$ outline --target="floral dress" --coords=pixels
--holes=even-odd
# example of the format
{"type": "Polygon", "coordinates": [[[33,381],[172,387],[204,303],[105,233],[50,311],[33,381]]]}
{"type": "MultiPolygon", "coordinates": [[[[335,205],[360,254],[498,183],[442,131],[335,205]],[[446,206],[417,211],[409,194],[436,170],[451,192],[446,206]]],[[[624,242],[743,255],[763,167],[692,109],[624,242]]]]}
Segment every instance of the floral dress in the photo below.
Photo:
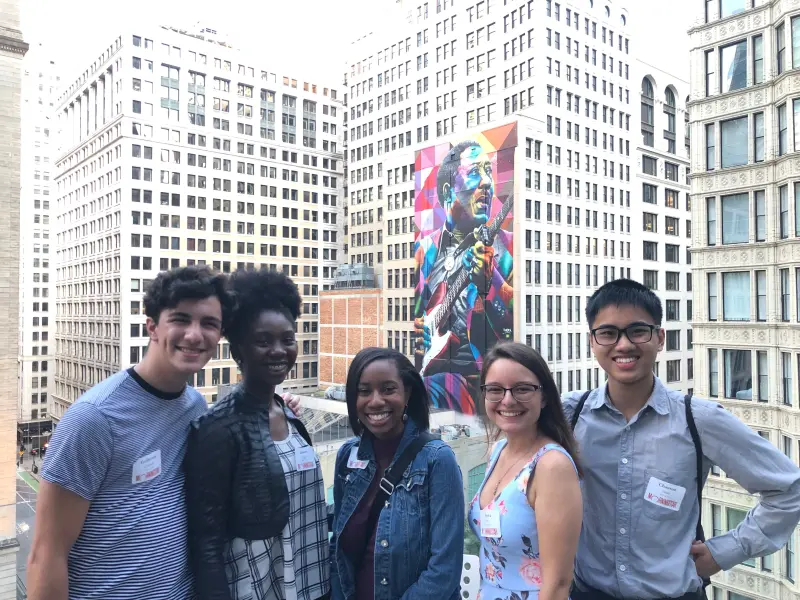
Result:
{"type": "Polygon", "coordinates": [[[480,496],[486,481],[490,476],[506,443],[503,439],[494,449],[484,480],[470,505],[469,518],[471,528],[481,542],[480,555],[481,586],[479,600],[536,600],[542,583],[538,539],[535,514],[527,499],[528,483],[540,457],[550,450],[562,452],[572,460],[564,448],[556,444],[545,444],[485,509],[498,509],[500,517],[500,538],[481,537],[481,519],[480,496]]]}

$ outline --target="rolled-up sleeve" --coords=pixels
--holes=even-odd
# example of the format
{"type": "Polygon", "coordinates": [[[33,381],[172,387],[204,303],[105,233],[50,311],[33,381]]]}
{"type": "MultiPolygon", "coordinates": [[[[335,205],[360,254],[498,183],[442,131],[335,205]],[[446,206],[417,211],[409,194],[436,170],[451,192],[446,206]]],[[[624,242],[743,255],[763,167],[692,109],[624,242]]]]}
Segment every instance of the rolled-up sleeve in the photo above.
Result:
{"type": "Polygon", "coordinates": [[[750,510],[745,518],[735,529],[710,539],[706,543],[717,564],[725,570],[753,557],[769,555],[783,547],[800,520],[800,469],[783,453],[719,404],[695,399],[692,404],[702,442],[704,455],[751,494],[761,495],[757,505],[750,510]]]}

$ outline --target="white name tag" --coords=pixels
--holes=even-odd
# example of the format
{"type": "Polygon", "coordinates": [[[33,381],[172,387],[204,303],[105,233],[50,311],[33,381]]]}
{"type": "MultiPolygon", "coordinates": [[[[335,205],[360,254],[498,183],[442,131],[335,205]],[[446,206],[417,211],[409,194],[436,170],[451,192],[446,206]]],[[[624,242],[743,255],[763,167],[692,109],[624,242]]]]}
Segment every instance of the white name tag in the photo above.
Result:
{"type": "Polygon", "coordinates": [[[132,473],[132,485],[140,484],[155,478],[161,474],[161,451],[159,449],[139,459],[133,464],[132,473]]]}
{"type": "Polygon", "coordinates": [[[489,508],[481,510],[480,516],[480,532],[482,537],[495,538],[501,538],[500,519],[500,512],[496,509],[487,509],[489,508]]]}
{"type": "Polygon", "coordinates": [[[347,465],[348,468],[362,470],[366,468],[368,461],[360,460],[357,458],[358,452],[358,447],[354,446],[351,450],[347,465]]]}
{"type": "Polygon", "coordinates": [[[683,499],[686,491],[684,487],[674,485],[654,477],[651,477],[644,496],[645,500],[673,511],[679,511],[683,499]]]}
{"type": "Polygon", "coordinates": [[[316,466],[316,456],[312,447],[305,446],[295,450],[295,455],[296,469],[299,471],[305,471],[314,469],[316,466]]]}

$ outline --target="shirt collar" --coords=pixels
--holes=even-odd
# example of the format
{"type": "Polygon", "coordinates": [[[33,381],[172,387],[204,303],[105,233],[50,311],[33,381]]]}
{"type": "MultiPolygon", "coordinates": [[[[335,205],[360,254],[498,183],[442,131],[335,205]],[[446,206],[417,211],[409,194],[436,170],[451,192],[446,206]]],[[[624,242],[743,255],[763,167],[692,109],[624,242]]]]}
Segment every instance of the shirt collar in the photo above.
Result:
{"type": "MultiPolygon", "coordinates": [[[[657,376],[655,379],[655,383],[651,394],[645,406],[649,406],[659,414],[664,415],[669,414],[669,407],[668,390],[657,376]]],[[[617,410],[609,400],[607,392],[607,383],[605,383],[595,390],[587,401],[590,410],[595,410],[605,405],[614,410],[617,410]]]]}

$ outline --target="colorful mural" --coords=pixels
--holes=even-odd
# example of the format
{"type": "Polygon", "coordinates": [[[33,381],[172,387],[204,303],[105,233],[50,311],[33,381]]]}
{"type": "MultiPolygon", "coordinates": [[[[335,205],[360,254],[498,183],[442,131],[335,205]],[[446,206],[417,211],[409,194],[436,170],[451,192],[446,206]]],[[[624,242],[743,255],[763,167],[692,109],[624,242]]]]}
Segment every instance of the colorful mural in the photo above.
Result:
{"type": "Polygon", "coordinates": [[[485,352],[500,341],[513,339],[513,245],[514,155],[517,144],[516,122],[417,151],[415,163],[415,221],[418,231],[415,243],[415,255],[418,272],[415,307],[416,365],[422,374],[434,407],[451,409],[467,414],[475,414],[480,397],[479,377],[485,352]]]}

